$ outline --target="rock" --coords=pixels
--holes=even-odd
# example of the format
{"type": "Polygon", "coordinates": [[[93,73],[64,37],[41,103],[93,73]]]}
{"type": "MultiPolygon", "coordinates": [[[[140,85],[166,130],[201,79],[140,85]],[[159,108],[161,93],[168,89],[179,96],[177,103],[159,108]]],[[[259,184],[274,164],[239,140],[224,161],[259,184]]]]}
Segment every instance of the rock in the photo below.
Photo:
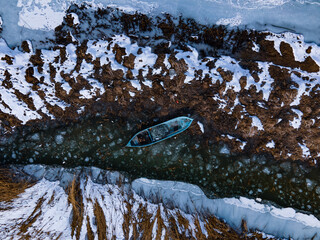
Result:
{"type": "Polygon", "coordinates": [[[118,44],[115,44],[113,49],[113,53],[115,53],[115,58],[118,63],[121,64],[123,60],[123,56],[127,55],[126,54],[125,48],[120,47],[118,44]]]}
{"type": "Polygon", "coordinates": [[[135,64],[134,63],[136,56],[131,53],[130,54],[129,56],[125,56],[124,58],[123,65],[129,69],[134,69],[135,64]]]}
{"type": "Polygon", "coordinates": [[[32,49],[31,44],[29,41],[23,41],[21,45],[22,50],[25,52],[30,53],[32,49]]]}

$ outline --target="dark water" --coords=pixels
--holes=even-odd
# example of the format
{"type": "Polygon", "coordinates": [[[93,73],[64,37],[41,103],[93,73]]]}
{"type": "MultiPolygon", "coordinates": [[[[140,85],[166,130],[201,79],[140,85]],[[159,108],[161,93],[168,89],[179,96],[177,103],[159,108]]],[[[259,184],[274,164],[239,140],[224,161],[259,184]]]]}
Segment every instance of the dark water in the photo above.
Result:
{"type": "Polygon", "coordinates": [[[201,187],[209,197],[219,197],[244,196],[269,200],[283,207],[289,206],[315,214],[319,217],[320,195],[320,170],[315,168],[308,168],[297,162],[275,162],[269,157],[262,155],[258,156],[230,155],[227,148],[222,145],[204,144],[200,136],[192,136],[188,130],[172,138],[147,148],[130,148],[124,147],[132,136],[138,131],[146,127],[159,123],[155,122],[149,125],[143,125],[138,121],[132,121],[101,119],[92,119],[65,127],[46,130],[30,134],[19,138],[9,144],[0,146],[0,159],[2,164],[14,163],[27,164],[32,163],[61,165],[66,167],[85,166],[95,166],[101,168],[127,172],[133,178],[142,177],[171,180],[177,180],[192,183],[201,187]]]}

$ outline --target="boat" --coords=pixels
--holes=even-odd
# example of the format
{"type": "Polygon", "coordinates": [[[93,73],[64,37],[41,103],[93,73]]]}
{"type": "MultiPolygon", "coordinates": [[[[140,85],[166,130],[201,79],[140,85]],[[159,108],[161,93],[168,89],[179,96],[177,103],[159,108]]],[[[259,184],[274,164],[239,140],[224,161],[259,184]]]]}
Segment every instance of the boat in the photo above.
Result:
{"type": "Polygon", "coordinates": [[[174,136],[186,130],[191,124],[193,120],[192,118],[181,116],[162,123],[156,125],[143,130],[135,134],[130,140],[126,146],[129,147],[146,147],[162,141],[174,136]]]}

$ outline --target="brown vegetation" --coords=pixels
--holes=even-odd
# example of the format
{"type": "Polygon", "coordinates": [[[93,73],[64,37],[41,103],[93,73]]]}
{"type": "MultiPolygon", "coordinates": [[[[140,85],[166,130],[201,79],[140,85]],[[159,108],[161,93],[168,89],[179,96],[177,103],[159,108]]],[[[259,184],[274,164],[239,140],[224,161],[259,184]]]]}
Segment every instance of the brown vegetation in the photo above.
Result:
{"type": "MultiPolygon", "coordinates": [[[[170,210],[159,203],[156,213],[150,213],[147,209],[147,205],[141,203],[138,209],[134,213],[132,203],[134,200],[131,196],[129,201],[125,201],[127,211],[124,214],[124,221],[122,226],[126,240],[130,238],[129,234],[130,226],[133,228],[132,239],[154,239],[158,240],[163,238],[167,240],[170,239],[174,240],[191,239],[223,239],[227,240],[246,239],[255,239],[257,240],[268,239],[272,238],[265,238],[262,234],[248,230],[247,227],[242,228],[242,233],[237,232],[224,222],[211,215],[206,216],[197,214],[192,214],[192,221],[185,216],[184,213],[179,210],[170,210]],[[153,236],[153,229],[156,228],[156,234],[153,236]],[[201,227],[201,221],[203,224],[201,227]]],[[[244,219],[242,225],[246,226],[244,219]]]]}
{"type": "Polygon", "coordinates": [[[87,220],[86,228],[87,226],[87,236],[88,240],[94,240],[94,234],[91,227],[89,217],[88,215],[86,220],[87,220]]]}
{"type": "Polygon", "coordinates": [[[97,200],[96,199],[94,206],[94,213],[96,220],[97,227],[98,237],[99,240],[107,240],[107,231],[106,218],[104,214],[103,210],[97,200]]]}
{"type": "MultiPolygon", "coordinates": [[[[237,232],[224,222],[211,215],[192,214],[191,216],[177,209],[172,210],[166,207],[160,202],[154,211],[151,210],[148,202],[140,203],[138,208],[133,207],[136,200],[131,193],[127,193],[122,189],[122,195],[128,198],[123,202],[125,211],[123,214],[123,222],[122,227],[125,239],[157,239],[171,239],[175,240],[182,239],[226,239],[230,240],[241,239],[265,239],[261,233],[253,232],[247,228],[246,222],[243,219],[242,226],[242,232],[237,232]]],[[[92,229],[89,216],[85,212],[83,196],[78,179],[74,178],[68,189],[68,200],[72,207],[71,238],[80,239],[82,225],[86,223],[86,239],[93,240],[97,235],[99,240],[104,240],[108,239],[108,234],[113,235],[111,239],[115,238],[112,227],[107,227],[108,217],[97,200],[93,201],[89,198],[87,202],[94,202],[93,208],[94,218],[93,223],[97,229],[92,229]]],[[[12,228],[21,239],[40,239],[46,235],[59,239],[61,232],[53,233],[46,232],[42,229],[38,229],[34,224],[44,214],[42,209],[45,204],[54,207],[55,192],[50,196],[44,195],[38,199],[32,212],[12,228]]],[[[13,184],[12,175],[8,170],[1,169],[1,186],[13,184]]],[[[1,194],[2,200],[6,196],[6,201],[10,200],[18,195],[17,188],[18,184],[11,188],[9,186],[6,193],[10,195],[1,194]]],[[[21,190],[26,188],[26,183],[23,183],[21,190]]]]}
{"type": "Polygon", "coordinates": [[[8,169],[3,168],[1,169],[0,170],[0,202],[7,202],[17,198],[17,196],[25,191],[25,189],[32,186],[32,183],[26,181],[20,180],[15,180],[15,174],[8,169]]]}
{"type": "Polygon", "coordinates": [[[76,239],[80,239],[80,234],[83,221],[84,206],[82,196],[82,192],[79,185],[75,177],[69,188],[68,195],[68,200],[70,204],[71,202],[72,208],[72,214],[71,233],[72,237],[73,237],[75,233],[76,239]]]}

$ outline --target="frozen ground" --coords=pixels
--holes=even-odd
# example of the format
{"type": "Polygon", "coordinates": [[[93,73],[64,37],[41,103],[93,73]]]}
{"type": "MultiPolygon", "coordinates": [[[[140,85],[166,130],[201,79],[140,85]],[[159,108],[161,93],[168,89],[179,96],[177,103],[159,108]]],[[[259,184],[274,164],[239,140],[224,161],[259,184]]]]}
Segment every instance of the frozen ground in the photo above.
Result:
{"type": "Polygon", "coordinates": [[[216,0],[172,0],[161,1],[155,0],[151,1],[145,0],[138,1],[134,0],[123,0],[119,1],[107,0],[91,0],[86,1],[76,0],[71,1],[65,0],[49,0],[45,1],[23,0],[16,0],[12,1],[0,0],[1,6],[5,6],[0,9],[0,14],[4,23],[4,29],[2,35],[10,45],[16,45],[23,39],[38,39],[47,36],[52,36],[52,30],[62,22],[65,11],[72,3],[80,4],[87,3],[95,7],[108,7],[106,6],[118,7],[124,11],[129,12],[133,12],[137,11],[150,14],[156,15],[163,12],[167,12],[175,16],[182,14],[186,17],[193,18],[203,24],[219,24],[228,25],[232,27],[244,27],[253,28],[259,30],[268,30],[279,33],[285,31],[295,32],[304,35],[306,41],[312,41],[320,44],[320,2],[317,0],[275,0],[261,1],[243,0],[239,1],[233,0],[224,1],[216,0]]]}

